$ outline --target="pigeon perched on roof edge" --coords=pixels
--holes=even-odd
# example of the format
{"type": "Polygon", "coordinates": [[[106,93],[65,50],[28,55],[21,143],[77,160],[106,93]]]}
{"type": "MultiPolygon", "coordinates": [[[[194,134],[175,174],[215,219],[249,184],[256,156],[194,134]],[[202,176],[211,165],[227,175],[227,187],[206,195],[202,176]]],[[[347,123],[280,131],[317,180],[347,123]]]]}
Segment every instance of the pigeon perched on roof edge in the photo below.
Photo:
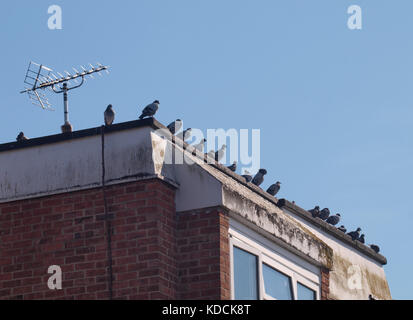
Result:
{"type": "Polygon", "coordinates": [[[21,141],[25,141],[29,140],[25,135],[23,132],[20,132],[16,139],[16,141],[21,142],[21,141]]]}
{"type": "Polygon", "coordinates": [[[224,144],[215,154],[215,161],[219,162],[220,161],[224,158],[226,148],[228,147],[224,144]]]}
{"type": "Polygon", "coordinates": [[[258,173],[255,176],[252,181],[252,183],[256,185],[256,186],[260,186],[264,181],[264,177],[267,173],[267,170],[265,169],[260,169],[258,173]]]}
{"type": "Polygon", "coordinates": [[[341,215],[337,213],[336,215],[328,217],[329,218],[325,221],[331,225],[335,226],[340,222],[341,216],[341,215]]]}
{"type": "Polygon", "coordinates": [[[237,168],[237,161],[234,161],[234,162],[231,166],[227,167],[227,168],[233,172],[236,172],[237,168]]]}
{"type": "Polygon", "coordinates": [[[280,190],[281,186],[281,182],[278,182],[272,185],[267,189],[267,193],[268,193],[273,196],[276,196],[280,190]]]}
{"type": "Polygon", "coordinates": [[[157,100],[156,100],[151,104],[150,104],[144,108],[140,117],[138,118],[141,120],[146,117],[153,117],[156,113],[158,111],[160,102],[157,100]]]}
{"type": "Polygon", "coordinates": [[[174,135],[181,129],[183,124],[182,121],[183,120],[178,119],[168,125],[167,127],[172,134],[174,135]]]}
{"type": "Polygon", "coordinates": [[[348,232],[346,231],[348,230],[344,227],[346,226],[339,226],[341,227],[337,228],[338,230],[344,233],[348,232]]]}
{"type": "Polygon", "coordinates": [[[313,209],[307,211],[311,213],[313,218],[315,218],[319,216],[320,212],[320,208],[321,207],[317,206],[313,209]]]}
{"type": "Polygon", "coordinates": [[[241,176],[246,180],[247,183],[251,182],[253,178],[250,173],[249,171],[245,170],[244,173],[245,174],[241,176]]]}
{"type": "Polygon", "coordinates": [[[330,210],[328,208],[324,208],[326,209],[321,210],[319,217],[320,219],[324,220],[324,221],[328,219],[330,215],[330,210]]]}
{"type": "Polygon", "coordinates": [[[112,125],[114,121],[115,117],[115,113],[111,104],[109,104],[104,113],[104,117],[105,125],[108,126],[112,125]]]}
{"type": "Polygon", "coordinates": [[[204,150],[205,144],[208,141],[205,139],[203,139],[200,143],[193,146],[194,149],[193,154],[194,156],[197,153],[202,154],[204,150]]]}
{"type": "Polygon", "coordinates": [[[372,244],[373,245],[369,245],[371,246],[369,247],[377,253],[381,252],[380,251],[380,247],[376,245],[372,244]]]}
{"type": "Polygon", "coordinates": [[[347,234],[351,237],[353,241],[359,239],[360,237],[360,233],[362,229],[360,228],[359,228],[355,231],[350,232],[347,234]]]}

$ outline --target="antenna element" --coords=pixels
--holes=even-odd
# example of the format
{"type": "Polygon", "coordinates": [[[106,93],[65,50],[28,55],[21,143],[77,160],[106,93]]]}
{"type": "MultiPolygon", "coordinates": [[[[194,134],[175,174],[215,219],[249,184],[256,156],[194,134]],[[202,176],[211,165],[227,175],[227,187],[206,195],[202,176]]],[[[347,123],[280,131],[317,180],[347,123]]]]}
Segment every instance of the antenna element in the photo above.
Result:
{"type": "Polygon", "coordinates": [[[99,63],[95,66],[91,64],[88,70],[81,66],[83,71],[80,72],[73,68],[75,72],[74,75],[65,70],[66,77],[57,71],[58,76],[55,75],[49,67],[32,62],[30,62],[24,82],[27,85],[25,90],[21,91],[21,93],[27,93],[32,103],[47,110],[53,110],[44,91],[49,89],[58,94],[63,93],[64,103],[64,124],[61,128],[63,133],[72,132],[72,126],[69,121],[68,110],[68,91],[81,87],[84,83],[86,75],[93,78],[93,74],[97,73],[101,75],[100,72],[105,71],[109,73],[108,68],[110,67],[102,65],[99,63]],[[75,82],[77,85],[69,87],[71,81],[75,82]],[[77,84],[79,79],[81,84],[77,84]]]}

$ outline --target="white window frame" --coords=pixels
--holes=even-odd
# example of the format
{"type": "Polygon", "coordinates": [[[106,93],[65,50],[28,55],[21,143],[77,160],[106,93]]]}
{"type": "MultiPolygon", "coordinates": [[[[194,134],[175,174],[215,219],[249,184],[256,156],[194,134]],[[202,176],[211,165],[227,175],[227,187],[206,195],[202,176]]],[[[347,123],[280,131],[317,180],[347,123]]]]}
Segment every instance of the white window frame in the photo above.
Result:
{"type": "Polygon", "coordinates": [[[262,268],[264,263],[291,278],[293,300],[297,300],[298,296],[298,282],[315,292],[316,300],[320,300],[321,272],[319,268],[288,252],[252,230],[241,224],[235,221],[231,221],[229,232],[231,280],[231,299],[235,301],[234,278],[234,255],[233,257],[234,246],[256,256],[258,263],[257,269],[258,271],[258,300],[277,300],[265,293],[263,274],[262,268]]]}

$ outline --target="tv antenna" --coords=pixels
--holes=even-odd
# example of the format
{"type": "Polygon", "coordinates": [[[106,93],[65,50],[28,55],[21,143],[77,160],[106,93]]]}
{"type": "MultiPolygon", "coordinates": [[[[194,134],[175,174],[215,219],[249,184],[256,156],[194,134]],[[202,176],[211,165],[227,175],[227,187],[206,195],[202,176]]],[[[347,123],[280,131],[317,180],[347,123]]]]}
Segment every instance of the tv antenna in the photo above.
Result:
{"type": "Polygon", "coordinates": [[[24,82],[27,85],[25,90],[21,91],[21,93],[27,93],[33,104],[39,106],[44,109],[54,111],[46,95],[45,90],[48,89],[58,94],[63,93],[64,103],[64,123],[61,128],[63,133],[72,132],[72,126],[69,121],[68,110],[68,92],[71,90],[76,89],[82,86],[86,80],[87,75],[94,80],[93,74],[98,74],[102,76],[101,72],[105,71],[109,74],[109,67],[98,63],[95,66],[90,63],[88,69],[81,65],[81,72],[74,68],[72,68],[75,73],[72,74],[67,71],[64,71],[65,75],[57,72],[57,76],[54,74],[52,69],[40,64],[34,62],[30,62],[24,82]],[[72,82],[76,83],[73,86],[72,82]]]}

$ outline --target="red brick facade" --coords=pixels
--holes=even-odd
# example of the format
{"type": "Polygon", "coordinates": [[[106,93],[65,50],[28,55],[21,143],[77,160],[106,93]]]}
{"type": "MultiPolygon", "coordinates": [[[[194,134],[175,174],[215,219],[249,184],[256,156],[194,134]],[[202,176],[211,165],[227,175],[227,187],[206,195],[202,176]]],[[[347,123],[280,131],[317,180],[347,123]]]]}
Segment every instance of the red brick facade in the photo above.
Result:
{"type": "Polygon", "coordinates": [[[228,217],[222,211],[215,209],[177,215],[174,207],[175,189],[160,180],[150,180],[106,187],[107,211],[106,215],[102,188],[9,203],[0,204],[0,299],[110,299],[197,299],[230,299],[228,229],[228,217]],[[46,286],[50,275],[46,272],[51,264],[62,267],[63,277],[62,290],[52,291],[46,286]],[[108,216],[111,230],[110,245],[108,244],[108,216]]]}
{"type": "MultiPolygon", "coordinates": [[[[230,286],[229,217],[223,208],[211,208],[188,212],[176,213],[174,204],[175,194],[174,188],[160,180],[148,180],[105,187],[107,210],[105,215],[104,191],[100,188],[10,203],[0,204],[0,299],[185,299],[206,299],[227,300],[231,298],[230,286]],[[63,275],[62,290],[53,291],[48,288],[47,283],[50,276],[47,272],[50,265],[60,265],[63,275]],[[109,229],[112,233],[108,239],[109,229]]],[[[329,270],[322,270],[321,299],[328,299],[329,289],[329,270]]]]}
{"type": "Polygon", "coordinates": [[[321,300],[329,300],[329,271],[328,269],[322,268],[321,271],[321,300]]]}
{"type": "Polygon", "coordinates": [[[177,218],[178,224],[178,252],[177,256],[179,275],[179,299],[205,299],[226,300],[230,300],[230,273],[228,229],[229,229],[229,220],[227,215],[222,210],[216,209],[207,209],[194,212],[179,213],[177,218]]]}

